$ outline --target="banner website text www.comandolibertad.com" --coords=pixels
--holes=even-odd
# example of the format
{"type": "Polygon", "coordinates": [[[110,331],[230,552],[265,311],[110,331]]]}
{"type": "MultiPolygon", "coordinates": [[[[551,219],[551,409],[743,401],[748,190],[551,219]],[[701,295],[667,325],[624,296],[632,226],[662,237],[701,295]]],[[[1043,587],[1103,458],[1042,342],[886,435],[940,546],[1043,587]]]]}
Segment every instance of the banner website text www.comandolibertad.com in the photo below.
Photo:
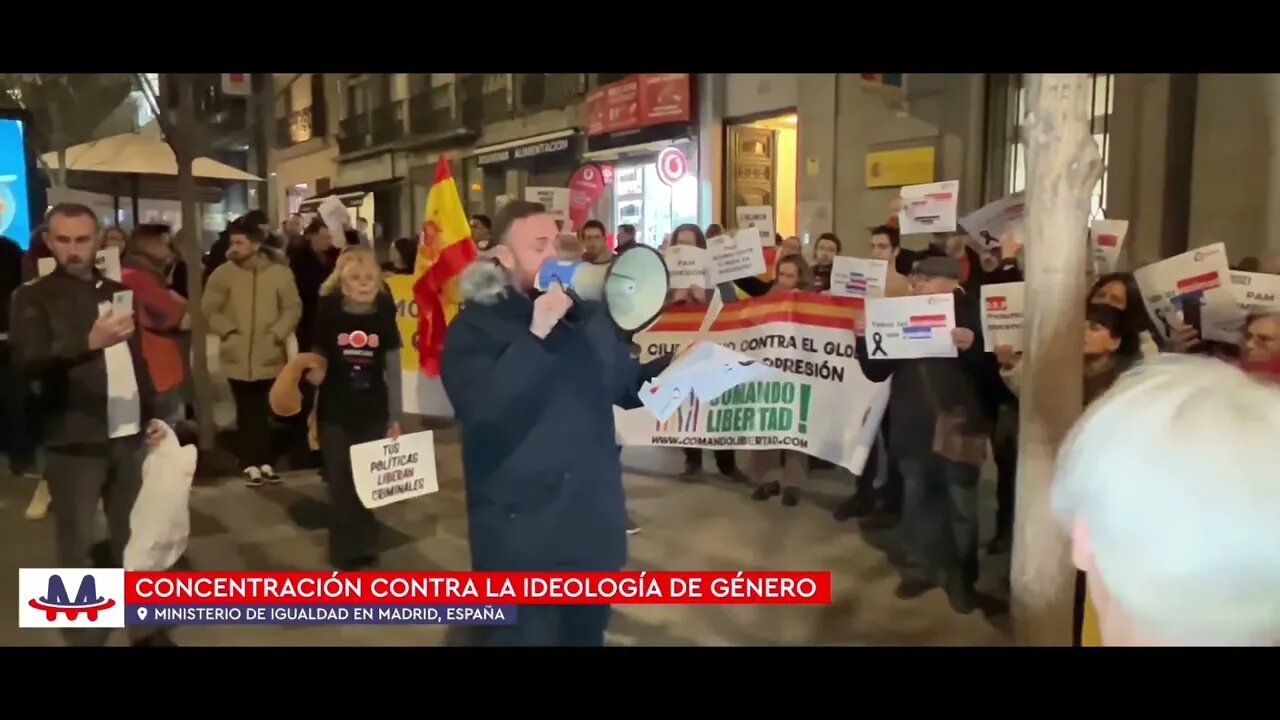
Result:
{"type": "Polygon", "coordinates": [[[806,438],[767,436],[690,436],[652,435],[651,444],[657,446],[696,446],[709,447],[724,446],[747,447],[790,447],[800,449],[808,449],[809,444],[806,438]]]}

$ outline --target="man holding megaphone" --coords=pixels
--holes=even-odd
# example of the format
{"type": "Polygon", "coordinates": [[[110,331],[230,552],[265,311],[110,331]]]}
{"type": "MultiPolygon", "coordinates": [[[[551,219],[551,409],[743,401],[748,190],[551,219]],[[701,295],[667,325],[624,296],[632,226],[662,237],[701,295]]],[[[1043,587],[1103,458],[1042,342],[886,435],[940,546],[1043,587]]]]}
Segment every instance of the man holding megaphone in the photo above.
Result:
{"type": "MultiPolygon", "coordinates": [[[[468,267],[460,279],[463,307],[448,328],[442,360],[442,380],[461,427],[472,564],[476,571],[618,571],[625,564],[627,553],[625,503],[612,407],[639,408],[638,389],[670,364],[670,355],[643,365],[632,358],[617,332],[651,311],[649,296],[658,294],[656,314],[666,293],[665,264],[656,272],[647,256],[608,265],[601,283],[575,277],[578,266],[556,258],[558,228],[541,204],[512,200],[493,219],[491,252],[468,267]]],[[[603,645],[609,606],[521,606],[517,625],[477,629],[476,642],[487,645],[603,645]]]]}

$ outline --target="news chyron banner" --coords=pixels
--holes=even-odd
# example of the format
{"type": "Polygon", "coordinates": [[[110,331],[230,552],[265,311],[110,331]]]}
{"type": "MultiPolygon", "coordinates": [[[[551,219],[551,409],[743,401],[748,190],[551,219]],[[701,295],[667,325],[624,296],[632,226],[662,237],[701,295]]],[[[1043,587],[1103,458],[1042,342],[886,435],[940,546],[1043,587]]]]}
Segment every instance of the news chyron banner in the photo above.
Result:
{"type": "MultiPolygon", "coordinates": [[[[854,320],[863,314],[863,299],[797,292],[765,296],[729,304],[721,311],[706,338],[785,372],[788,379],[744,383],[705,403],[691,393],[667,422],[658,422],[647,409],[614,410],[622,444],[755,450],[792,449],[845,467],[855,474],[861,471],[873,444],[888,398],[889,382],[873,383],[865,378],[855,355],[854,320]]],[[[696,337],[706,311],[700,306],[675,307],[663,313],[652,326],[634,337],[644,362],[672,351],[696,337]]]]}
{"type": "Polygon", "coordinates": [[[620,572],[528,573],[456,572],[427,573],[337,572],[128,572],[118,569],[21,569],[19,573],[19,628],[112,628],[154,625],[424,625],[516,625],[521,605],[700,604],[754,604],[814,605],[831,603],[831,572],[620,572]]]}

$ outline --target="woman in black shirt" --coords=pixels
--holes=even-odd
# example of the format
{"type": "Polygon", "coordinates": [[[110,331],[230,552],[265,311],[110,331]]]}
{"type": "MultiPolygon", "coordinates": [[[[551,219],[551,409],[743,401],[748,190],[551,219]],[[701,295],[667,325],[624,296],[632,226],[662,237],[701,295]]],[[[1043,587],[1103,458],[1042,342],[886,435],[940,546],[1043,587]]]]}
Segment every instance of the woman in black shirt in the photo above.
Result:
{"type": "Polygon", "coordinates": [[[363,505],[354,486],[349,454],[350,446],[400,435],[399,419],[402,409],[399,352],[401,347],[394,302],[386,291],[373,250],[355,245],[342,251],[333,274],[321,287],[313,340],[315,352],[325,357],[328,365],[319,386],[317,405],[317,427],[333,518],[329,536],[330,562],[339,570],[356,570],[377,564],[378,523],[370,510],[363,505]]]}

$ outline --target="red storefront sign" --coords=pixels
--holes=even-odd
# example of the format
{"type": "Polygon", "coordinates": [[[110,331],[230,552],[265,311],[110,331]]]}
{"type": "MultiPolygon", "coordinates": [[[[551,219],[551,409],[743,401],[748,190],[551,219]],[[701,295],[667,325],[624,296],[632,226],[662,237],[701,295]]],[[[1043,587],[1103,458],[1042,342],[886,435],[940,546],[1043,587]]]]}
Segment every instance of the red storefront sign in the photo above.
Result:
{"type": "Polygon", "coordinates": [[[593,164],[587,164],[578,168],[570,179],[569,217],[575,229],[581,229],[589,217],[591,210],[604,192],[604,179],[600,166],[593,164]]]}
{"type": "Polygon", "coordinates": [[[689,74],[649,74],[632,76],[598,88],[586,96],[585,105],[587,136],[638,129],[654,125],[692,120],[691,83],[689,74]]]}

